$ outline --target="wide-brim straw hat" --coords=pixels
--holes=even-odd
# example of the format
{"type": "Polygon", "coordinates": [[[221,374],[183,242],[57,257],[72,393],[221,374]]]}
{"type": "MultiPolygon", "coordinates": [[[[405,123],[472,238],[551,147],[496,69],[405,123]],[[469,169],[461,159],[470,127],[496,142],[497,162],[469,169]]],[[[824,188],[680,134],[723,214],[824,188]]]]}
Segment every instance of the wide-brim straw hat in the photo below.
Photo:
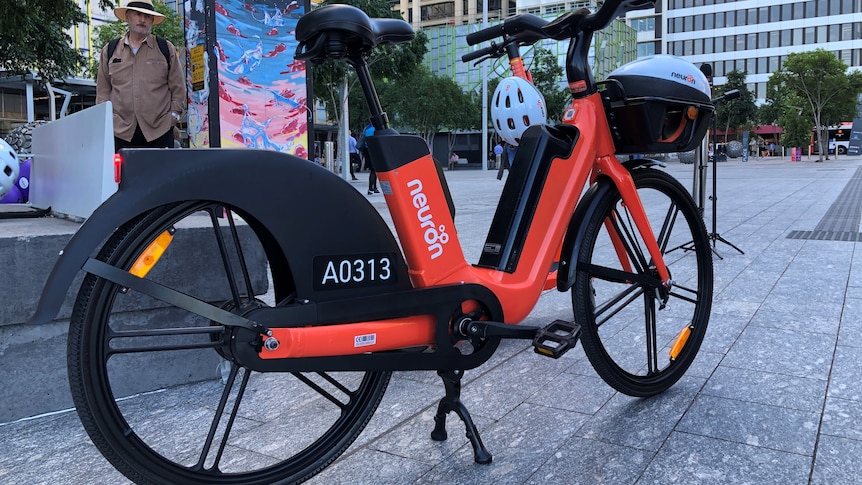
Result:
{"type": "Polygon", "coordinates": [[[165,20],[165,16],[157,11],[155,9],[151,0],[134,0],[121,7],[115,8],[114,12],[117,18],[123,21],[127,22],[127,18],[126,15],[128,10],[133,10],[145,14],[154,16],[153,26],[161,23],[165,20]]]}

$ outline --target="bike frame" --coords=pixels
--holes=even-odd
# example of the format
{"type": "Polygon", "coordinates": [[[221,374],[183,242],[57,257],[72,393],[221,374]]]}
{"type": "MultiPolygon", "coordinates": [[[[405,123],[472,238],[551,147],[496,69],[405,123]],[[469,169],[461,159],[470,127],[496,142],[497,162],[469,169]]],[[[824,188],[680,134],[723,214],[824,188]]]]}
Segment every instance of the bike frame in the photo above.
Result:
{"type": "MultiPolygon", "coordinates": [[[[554,265],[584,188],[604,177],[616,186],[645,244],[660,279],[666,286],[670,284],[669,274],[630,173],[617,159],[602,100],[586,62],[592,31],[584,30],[571,39],[567,61],[567,75],[573,99],[562,120],[572,134],[573,141],[568,154],[546,160],[544,152],[523,153],[523,142],[514,164],[546,165],[546,171],[525,181],[521,193],[537,194],[534,208],[524,223],[526,230],[513,268],[467,264],[458,236],[447,193],[436,163],[425,146],[421,156],[405,159],[402,150],[386,150],[385,145],[401,135],[376,136],[369,139],[369,149],[378,144],[377,156],[371,156],[399,240],[414,288],[428,288],[472,284],[488,288],[501,302],[505,323],[516,324],[528,317],[543,291],[554,287],[557,277],[554,265]]],[[[260,359],[300,358],[360,354],[416,347],[437,347],[437,318],[425,314],[393,319],[296,328],[272,328],[272,336],[279,344],[276,349],[260,351],[260,359]]],[[[353,58],[350,62],[356,70],[370,107],[377,134],[390,132],[363,59],[353,58]]],[[[616,237],[613,243],[625,272],[632,270],[619,233],[608,231],[616,237]]],[[[481,306],[476,302],[464,301],[461,309],[466,315],[481,306]]],[[[510,176],[498,206],[498,216],[511,183],[519,183],[510,176]]],[[[609,230],[615,222],[607,220],[609,230]]]]}

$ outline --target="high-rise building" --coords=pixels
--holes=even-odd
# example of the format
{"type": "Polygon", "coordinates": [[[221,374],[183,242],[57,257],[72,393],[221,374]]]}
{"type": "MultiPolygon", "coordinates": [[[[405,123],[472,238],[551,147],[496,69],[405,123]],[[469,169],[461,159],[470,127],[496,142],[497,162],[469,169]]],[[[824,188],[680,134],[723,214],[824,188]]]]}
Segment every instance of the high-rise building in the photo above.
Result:
{"type": "MultiPolygon", "coordinates": [[[[461,63],[461,56],[474,49],[466,44],[466,34],[481,29],[481,20],[466,25],[459,19],[454,17],[438,26],[426,27],[422,28],[429,40],[425,64],[435,74],[451,77],[466,90],[478,91],[482,81],[481,70],[472,63],[461,63]]],[[[637,41],[635,31],[624,22],[619,21],[594,35],[590,59],[590,64],[597,79],[602,79],[613,70],[637,58],[637,41]]],[[[523,0],[518,3],[516,13],[529,13],[551,20],[563,13],[581,8],[596,9],[596,0],[580,0],[551,3],[541,0],[523,0]]],[[[565,59],[568,43],[549,39],[536,43],[557,57],[560,66],[564,67],[565,59]]],[[[488,61],[490,68],[490,77],[503,77],[508,75],[508,60],[503,57],[494,61],[488,61]]],[[[533,47],[525,47],[520,50],[529,69],[533,53],[533,47]]],[[[497,24],[505,18],[493,19],[489,17],[489,25],[497,24]]],[[[561,82],[561,89],[566,86],[564,78],[561,82]]]]}
{"type": "Polygon", "coordinates": [[[759,103],[765,99],[767,81],[772,73],[780,69],[788,54],[821,48],[832,52],[852,69],[862,69],[862,0],[811,0],[803,1],[769,0],[663,0],[664,34],[662,41],[667,53],[683,57],[698,65],[711,63],[717,86],[723,84],[727,73],[736,70],[747,74],[748,87],[759,103]]]}

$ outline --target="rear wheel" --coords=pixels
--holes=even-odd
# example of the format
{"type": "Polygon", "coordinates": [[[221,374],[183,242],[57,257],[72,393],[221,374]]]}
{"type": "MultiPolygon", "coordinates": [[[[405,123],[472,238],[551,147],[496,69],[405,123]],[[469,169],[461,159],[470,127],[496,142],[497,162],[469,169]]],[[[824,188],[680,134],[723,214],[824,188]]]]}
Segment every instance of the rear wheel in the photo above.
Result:
{"type": "MultiPolygon", "coordinates": [[[[121,472],[137,483],[196,483],[235,484],[296,482],[306,479],[336,459],[355,440],[375,411],[389,382],[389,372],[289,373],[258,373],[242,367],[231,359],[228,345],[232,330],[191,312],[165,304],[88,273],[78,295],[71,318],[68,348],[69,377],[73,399],[84,427],[99,450],[121,472]]],[[[260,306],[291,302],[292,288],[277,288],[273,296],[259,297],[272,279],[269,267],[285,267],[284,261],[266,258],[266,231],[252,231],[230,206],[203,201],[183,203],[157,208],[123,225],[108,240],[96,259],[141,276],[139,266],[157,262],[144,278],[192,296],[202,302],[239,314],[260,306]],[[166,248],[160,257],[152,251],[156,247],[166,248]]]]}
{"type": "Polygon", "coordinates": [[[582,327],[582,343],[586,354],[598,374],[614,389],[632,396],[645,397],[664,391],[680,379],[695,358],[707,328],[713,293],[712,255],[702,218],[686,190],[670,175],[654,169],[636,169],[631,173],[673,283],[668,291],[651,285],[638,275],[646,275],[654,282],[658,277],[652,260],[617,189],[613,187],[602,193],[587,223],[582,245],[576,249],[577,273],[572,295],[575,317],[582,327]],[[611,235],[620,243],[616,250],[611,235]]]}

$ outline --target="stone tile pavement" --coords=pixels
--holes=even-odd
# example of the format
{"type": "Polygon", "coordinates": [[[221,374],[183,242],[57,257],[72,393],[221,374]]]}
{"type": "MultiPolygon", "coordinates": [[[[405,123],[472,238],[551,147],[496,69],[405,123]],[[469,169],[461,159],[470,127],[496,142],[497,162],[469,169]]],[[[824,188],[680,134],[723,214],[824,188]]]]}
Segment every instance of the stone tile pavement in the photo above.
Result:
{"type": "MultiPolygon", "coordinates": [[[[686,376],[668,392],[650,399],[634,399],[612,391],[592,370],[579,346],[558,361],[537,356],[525,342],[505,342],[489,363],[466,374],[463,396],[494,459],[492,465],[476,465],[459,423],[449,415],[449,439],[443,443],[429,440],[436,404],[444,392],[438,378],[431,372],[397,372],[375,416],[355,445],[310,483],[507,483],[528,484],[551,483],[724,483],[837,484],[862,482],[862,381],[862,244],[850,241],[787,238],[794,231],[814,231],[833,203],[862,204],[862,200],[837,200],[862,163],[862,159],[844,157],[822,163],[769,159],[718,163],[717,233],[744,251],[742,255],[720,241],[716,243],[714,311],[701,353],[686,376]]],[[[0,484],[113,484],[126,482],[94,449],[72,410],[0,424],[0,484]]],[[[501,187],[493,172],[458,171],[447,174],[459,210],[456,219],[468,259],[476,260],[501,187]]],[[[546,293],[526,324],[542,325],[571,313],[569,294],[546,293]]],[[[693,167],[671,161],[666,169],[691,188],[693,167]]],[[[708,199],[705,214],[711,232],[711,203],[708,199]]],[[[382,196],[368,197],[382,210],[382,196]]],[[[353,184],[364,193],[365,180],[353,184]]]]}

